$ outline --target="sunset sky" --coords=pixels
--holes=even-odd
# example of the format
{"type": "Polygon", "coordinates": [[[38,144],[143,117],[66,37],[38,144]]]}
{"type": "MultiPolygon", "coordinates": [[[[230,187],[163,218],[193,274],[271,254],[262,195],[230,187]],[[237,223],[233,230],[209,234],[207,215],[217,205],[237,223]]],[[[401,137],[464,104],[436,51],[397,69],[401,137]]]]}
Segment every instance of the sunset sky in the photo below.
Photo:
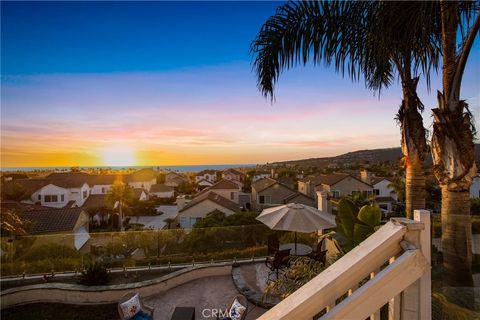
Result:
{"type": "MultiPolygon", "coordinates": [[[[400,136],[394,117],[400,104],[401,92],[398,84],[386,91],[379,98],[365,88],[363,83],[353,84],[330,68],[319,66],[302,67],[283,73],[278,86],[274,105],[260,95],[250,63],[249,46],[264,21],[275,12],[278,2],[242,2],[176,3],[154,2],[133,3],[121,2],[48,3],[2,2],[1,25],[1,167],[51,166],[226,164],[257,163],[335,155],[361,149],[399,146],[400,136]]],[[[476,118],[480,120],[480,45],[477,37],[464,77],[462,97],[468,101],[476,118]]],[[[430,94],[422,83],[418,91],[426,107],[424,114],[426,128],[431,129],[431,110],[436,104],[436,89],[441,88],[440,77],[434,76],[430,94]]]]}

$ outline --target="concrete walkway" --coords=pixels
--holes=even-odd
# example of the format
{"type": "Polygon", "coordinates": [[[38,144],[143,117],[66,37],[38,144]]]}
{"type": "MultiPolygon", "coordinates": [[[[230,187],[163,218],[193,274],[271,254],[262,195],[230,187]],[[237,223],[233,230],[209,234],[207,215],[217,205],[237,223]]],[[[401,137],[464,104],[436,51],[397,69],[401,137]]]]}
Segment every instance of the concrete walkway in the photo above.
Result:
{"type": "MultiPolygon", "coordinates": [[[[217,318],[211,316],[211,309],[225,309],[230,305],[234,297],[239,294],[234,285],[231,276],[218,276],[216,277],[209,277],[192,281],[152,297],[146,298],[146,303],[155,307],[155,320],[169,320],[174,311],[175,307],[186,306],[195,307],[196,311],[195,320],[212,320],[217,318]]],[[[265,312],[266,310],[249,303],[248,309],[247,320],[251,320],[255,319],[265,312]]]]}
{"type": "Polygon", "coordinates": [[[156,208],[158,212],[163,212],[163,214],[156,216],[131,216],[131,223],[138,223],[143,224],[145,228],[162,229],[168,224],[164,220],[168,218],[174,218],[178,215],[178,210],[177,206],[167,205],[161,205],[156,208]]]}

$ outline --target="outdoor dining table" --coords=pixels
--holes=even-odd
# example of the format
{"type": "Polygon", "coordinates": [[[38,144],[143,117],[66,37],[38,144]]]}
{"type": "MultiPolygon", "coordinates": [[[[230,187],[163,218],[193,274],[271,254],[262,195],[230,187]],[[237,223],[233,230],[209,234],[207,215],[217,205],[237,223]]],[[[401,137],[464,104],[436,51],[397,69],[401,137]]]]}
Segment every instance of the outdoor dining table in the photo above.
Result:
{"type": "Polygon", "coordinates": [[[288,244],[283,244],[279,246],[279,249],[282,250],[290,249],[290,255],[295,256],[306,256],[312,253],[313,250],[310,246],[299,243],[296,244],[296,247],[294,243],[286,243],[288,244]]]}

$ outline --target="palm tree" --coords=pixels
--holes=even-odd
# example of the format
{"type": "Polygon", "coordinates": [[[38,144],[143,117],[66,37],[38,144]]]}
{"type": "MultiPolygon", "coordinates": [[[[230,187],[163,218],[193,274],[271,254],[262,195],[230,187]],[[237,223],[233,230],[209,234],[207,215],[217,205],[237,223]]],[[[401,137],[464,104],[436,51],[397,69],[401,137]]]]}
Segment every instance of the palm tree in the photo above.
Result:
{"type": "Polygon", "coordinates": [[[401,178],[397,178],[387,186],[388,188],[393,189],[397,196],[398,201],[402,202],[405,201],[406,195],[405,193],[406,189],[405,184],[405,180],[401,178]]]}
{"type": "Polygon", "coordinates": [[[167,223],[167,228],[170,229],[171,229],[172,224],[176,221],[175,220],[174,218],[167,218],[163,221],[166,223],[167,223]]]}
{"type": "Polygon", "coordinates": [[[434,121],[432,139],[432,151],[434,163],[433,171],[440,184],[442,195],[442,207],[441,211],[442,227],[442,243],[444,272],[443,279],[446,285],[454,287],[469,287],[473,286],[471,271],[472,254],[471,249],[471,241],[472,235],[470,215],[469,189],[473,178],[477,173],[473,139],[475,131],[473,119],[466,102],[460,99],[461,82],[468,57],[475,38],[478,34],[480,17],[478,13],[478,4],[474,2],[442,2],[440,6],[441,10],[441,47],[443,59],[442,82],[443,92],[438,92],[438,107],[433,109],[434,121]],[[461,40],[457,38],[457,33],[461,34],[461,40]]]}
{"type": "Polygon", "coordinates": [[[120,180],[116,180],[108,192],[106,197],[106,201],[113,205],[118,204],[119,214],[119,220],[118,227],[121,231],[123,228],[123,208],[127,203],[131,202],[134,196],[133,189],[128,185],[124,183],[120,180]]]}
{"type": "Polygon", "coordinates": [[[257,76],[259,89],[264,96],[273,98],[274,87],[282,70],[287,69],[297,64],[306,64],[312,58],[314,65],[323,62],[327,64],[334,63],[336,70],[348,75],[354,82],[363,74],[367,87],[379,93],[383,87],[388,87],[393,83],[397,74],[402,82],[403,99],[396,118],[400,124],[402,136],[402,148],[406,170],[406,204],[408,217],[412,217],[413,210],[425,208],[425,178],[423,164],[427,150],[426,135],[421,114],[423,106],[416,92],[419,77],[416,73],[421,69],[429,85],[429,75],[432,68],[436,68],[439,57],[437,45],[431,35],[440,26],[432,21],[431,10],[436,4],[428,2],[349,2],[308,1],[299,3],[291,2],[278,8],[276,14],[267,20],[252,44],[251,50],[255,58],[253,63],[257,76]]]}

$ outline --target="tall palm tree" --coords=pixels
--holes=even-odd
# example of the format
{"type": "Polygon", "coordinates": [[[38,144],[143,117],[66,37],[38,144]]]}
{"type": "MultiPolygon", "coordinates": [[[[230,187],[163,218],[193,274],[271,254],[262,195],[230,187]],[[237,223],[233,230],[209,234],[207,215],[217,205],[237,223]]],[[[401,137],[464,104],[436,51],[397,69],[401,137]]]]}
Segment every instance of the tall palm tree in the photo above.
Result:
{"type": "Polygon", "coordinates": [[[438,92],[438,107],[433,109],[434,121],[432,139],[432,151],[434,163],[434,173],[439,181],[442,193],[442,207],[441,211],[442,227],[442,244],[444,267],[443,279],[446,285],[454,287],[469,287],[474,285],[471,274],[471,263],[472,259],[471,244],[472,233],[470,215],[469,189],[473,178],[477,172],[473,139],[475,131],[473,119],[466,102],[460,99],[461,82],[468,57],[475,38],[478,34],[480,19],[477,2],[445,2],[441,1],[441,47],[443,59],[442,80],[443,92],[438,92]],[[461,34],[460,40],[456,33],[461,34]]]}
{"type": "Polygon", "coordinates": [[[133,200],[134,194],[133,189],[127,184],[126,184],[120,180],[116,180],[108,192],[106,197],[106,201],[113,205],[118,204],[119,216],[118,228],[123,231],[123,209],[125,205],[133,200]]]}
{"type": "Polygon", "coordinates": [[[365,1],[351,2],[305,1],[307,2],[290,2],[278,8],[276,14],[266,21],[252,44],[251,50],[254,56],[254,66],[257,76],[259,89],[264,96],[273,98],[274,87],[281,72],[298,64],[307,64],[310,59],[316,64],[323,62],[327,64],[334,63],[336,70],[348,75],[352,80],[357,81],[362,73],[368,88],[380,92],[382,88],[390,86],[398,75],[401,79],[403,98],[397,116],[401,128],[402,138],[402,148],[406,170],[406,203],[407,215],[411,217],[414,209],[423,209],[425,205],[425,179],[423,165],[427,150],[426,135],[421,114],[423,106],[416,92],[419,79],[417,74],[420,68],[429,83],[429,75],[432,68],[436,68],[439,57],[437,44],[431,36],[439,24],[431,23],[432,19],[430,12],[433,3],[413,2],[402,3],[365,1]]]}

